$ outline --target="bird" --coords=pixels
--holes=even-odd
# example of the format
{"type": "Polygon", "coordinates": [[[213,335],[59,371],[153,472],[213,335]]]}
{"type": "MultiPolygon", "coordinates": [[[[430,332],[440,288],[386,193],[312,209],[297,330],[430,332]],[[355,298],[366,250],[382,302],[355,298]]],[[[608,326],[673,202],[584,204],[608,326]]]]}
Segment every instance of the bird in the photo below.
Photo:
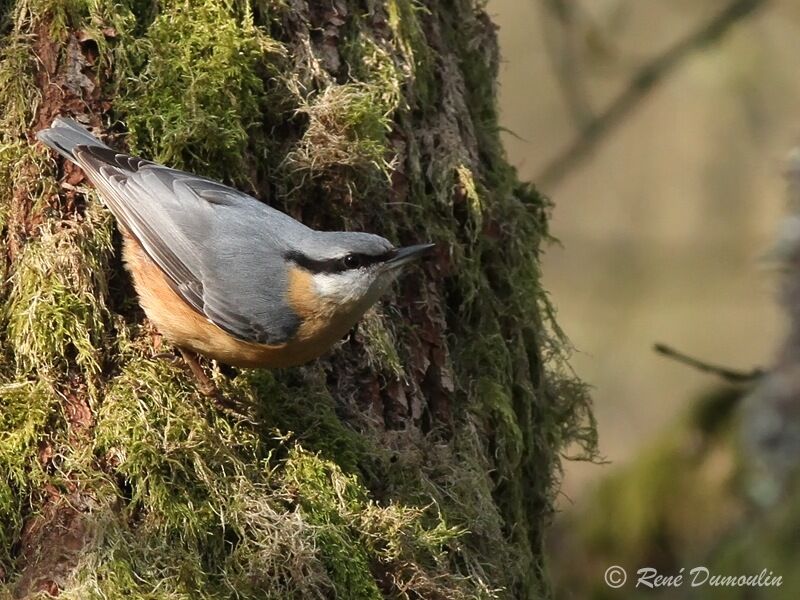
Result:
{"type": "Polygon", "coordinates": [[[368,309],[380,298],[405,265],[430,254],[436,244],[427,243],[398,247],[379,235],[364,232],[318,231],[255,198],[222,183],[112,149],[73,118],[57,117],[49,127],[35,134],[40,142],[80,167],[118,223],[123,239],[123,262],[130,273],[143,311],[159,332],[178,349],[200,384],[200,391],[208,396],[218,395],[217,388],[198,363],[197,354],[234,367],[283,368],[301,365],[320,357],[348,333],[368,309]]]}

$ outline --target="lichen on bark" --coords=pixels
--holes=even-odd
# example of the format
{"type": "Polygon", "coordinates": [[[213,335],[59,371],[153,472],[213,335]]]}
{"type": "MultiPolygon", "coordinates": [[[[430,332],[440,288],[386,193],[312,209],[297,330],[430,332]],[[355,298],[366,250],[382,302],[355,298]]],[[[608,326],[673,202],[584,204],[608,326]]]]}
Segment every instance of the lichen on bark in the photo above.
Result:
{"type": "Polygon", "coordinates": [[[0,424],[0,561],[5,589],[23,597],[46,591],[68,598],[535,598],[548,596],[541,541],[559,476],[561,450],[575,442],[591,453],[595,435],[586,392],[566,366],[566,347],[541,284],[538,259],[547,235],[548,200],[516,179],[499,142],[494,86],[498,59],[493,27],[480,5],[467,0],[210,1],[16,0],[4,9],[0,58],[0,120],[0,210],[5,271],[0,394],[5,411],[0,424]],[[244,407],[239,417],[219,413],[203,399],[179,365],[153,357],[167,348],[142,317],[121,266],[109,219],[78,169],[52,160],[31,140],[57,114],[73,115],[108,135],[110,144],[233,184],[317,228],[369,230],[402,244],[431,240],[439,244],[435,260],[406,275],[360,327],[323,359],[305,367],[272,373],[248,370],[226,375],[208,364],[223,392],[244,407]],[[55,531],[66,532],[63,547],[55,547],[55,531]]]}

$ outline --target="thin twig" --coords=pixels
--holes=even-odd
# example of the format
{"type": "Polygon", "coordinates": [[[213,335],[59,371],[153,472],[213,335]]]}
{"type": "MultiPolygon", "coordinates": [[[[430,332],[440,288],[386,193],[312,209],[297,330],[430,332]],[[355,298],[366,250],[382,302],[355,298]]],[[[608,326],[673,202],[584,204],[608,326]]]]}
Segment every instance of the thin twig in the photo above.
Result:
{"type": "Polygon", "coordinates": [[[666,345],[657,343],[653,346],[656,352],[681,363],[690,366],[703,372],[714,374],[731,383],[748,383],[758,379],[764,375],[764,370],[756,368],[750,371],[744,371],[736,370],[708,363],[689,356],[666,345]]]}
{"type": "Polygon", "coordinates": [[[614,100],[587,125],[565,151],[558,155],[546,166],[535,180],[540,185],[545,188],[554,186],[589,157],[600,141],[623,122],[626,116],[663,80],[674,71],[688,56],[717,42],[726,34],[733,25],[751,15],[758,9],[767,4],[769,0],[733,0],[730,4],[707,23],[690,33],[670,47],[662,54],[647,63],[634,75],[625,88],[614,100]]]}

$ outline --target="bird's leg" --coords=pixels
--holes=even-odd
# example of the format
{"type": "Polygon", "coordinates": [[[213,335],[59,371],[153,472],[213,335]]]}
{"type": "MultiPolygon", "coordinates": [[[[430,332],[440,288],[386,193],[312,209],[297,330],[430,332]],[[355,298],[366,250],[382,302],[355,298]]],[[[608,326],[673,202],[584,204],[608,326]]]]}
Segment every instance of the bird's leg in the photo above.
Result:
{"type": "Polygon", "coordinates": [[[237,407],[235,403],[224,396],[219,390],[214,382],[208,377],[199,363],[197,358],[197,354],[191,351],[180,348],[178,348],[186,364],[194,375],[198,382],[198,389],[203,396],[213,399],[218,408],[224,411],[231,411],[237,407]]]}
{"type": "Polygon", "coordinates": [[[199,391],[205,396],[220,401],[220,393],[214,382],[207,376],[197,359],[197,355],[193,352],[179,348],[179,350],[185,362],[197,380],[199,385],[199,391]]]}

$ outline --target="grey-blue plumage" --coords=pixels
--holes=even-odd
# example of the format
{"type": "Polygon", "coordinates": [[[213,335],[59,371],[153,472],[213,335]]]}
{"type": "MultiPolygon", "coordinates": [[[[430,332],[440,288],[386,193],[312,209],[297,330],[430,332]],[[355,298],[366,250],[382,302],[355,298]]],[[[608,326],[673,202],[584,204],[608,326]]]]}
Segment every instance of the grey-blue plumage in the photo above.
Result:
{"type": "Polygon", "coordinates": [[[189,304],[219,327],[241,340],[263,344],[279,344],[291,338],[300,324],[299,316],[287,305],[287,257],[291,255],[320,263],[354,252],[381,256],[394,248],[385,238],[365,233],[317,232],[250,196],[217,182],[112,150],[73,119],[57,118],[50,128],[36,134],[39,140],[82,167],[119,223],[139,242],[146,253],[168,277],[175,290],[189,304]]]}

